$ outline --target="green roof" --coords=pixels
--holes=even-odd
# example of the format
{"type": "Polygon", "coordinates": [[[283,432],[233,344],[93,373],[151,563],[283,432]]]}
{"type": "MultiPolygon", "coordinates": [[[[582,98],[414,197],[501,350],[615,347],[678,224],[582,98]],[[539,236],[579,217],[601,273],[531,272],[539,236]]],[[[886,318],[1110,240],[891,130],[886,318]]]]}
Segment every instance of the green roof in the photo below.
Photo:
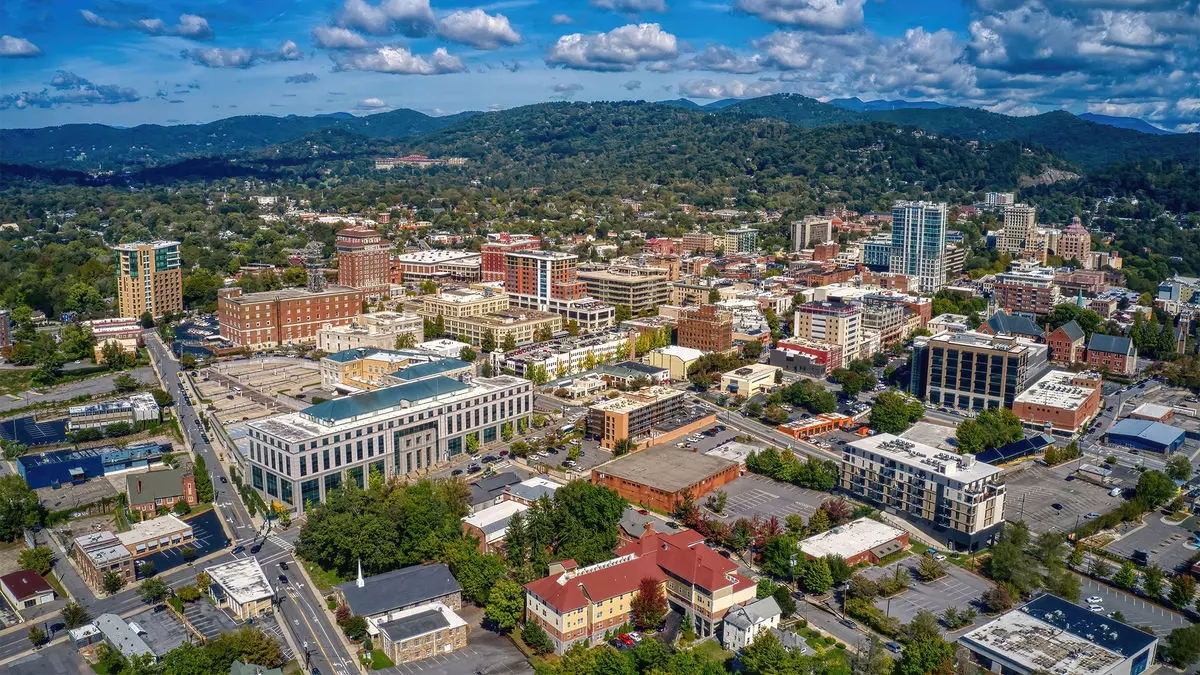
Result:
{"type": "Polygon", "coordinates": [[[435,361],[410,366],[395,373],[395,377],[405,380],[415,380],[471,366],[468,362],[453,358],[446,358],[435,361]]]}
{"type": "Polygon", "coordinates": [[[398,385],[347,397],[326,401],[309,407],[302,411],[303,415],[322,421],[334,422],[359,416],[399,405],[403,401],[414,402],[467,389],[468,385],[450,378],[440,376],[398,385]]]}

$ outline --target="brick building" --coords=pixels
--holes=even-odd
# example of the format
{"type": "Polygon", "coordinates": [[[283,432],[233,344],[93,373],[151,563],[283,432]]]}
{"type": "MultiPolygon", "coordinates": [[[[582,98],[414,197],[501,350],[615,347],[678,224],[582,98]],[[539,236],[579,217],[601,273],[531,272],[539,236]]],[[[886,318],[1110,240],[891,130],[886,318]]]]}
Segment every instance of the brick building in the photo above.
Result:
{"type": "Polygon", "coordinates": [[[152,241],[118,245],[113,248],[116,257],[119,315],[126,318],[139,318],[145,311],[156,317],[169,313],[178,313],[183,311],[182,292],[182,273],[178,241],[152,241]]]}
{"type": "Polygon", "coordinates": [[[1094,369],[1122,375],[1131,375],[1136,371],[1137,351],[1130,338],[1126,337],[1105,335],[1094,333],[1088,343],[1086,354],[1086,361],[1089,366],[1094,369]]]}
{"type": "Polygon", "coordinates": [[[390,280],[390,264],[389,245],[377,231],[364,227],[356,226],[340,230],[336,236],[336,247],[338,262],[338,284],[363,291],[367,296],[380,296],[388,291],[390,280]]]}
{"type": "Polygon", "coordinates": [[[1011,271],[997,275],[994,287],[994,292],[1000,307],[1009,314],[1036,315],[1045,315],[1050,313],[1060,300],[1059,289],[1055,283],[1053,271],[1037,269],[1028,271],[1011,271]]]}
{"type": "Polygon", "coordinates": [[[509,251],[535,251],[540,249],[541,241],[537,236],[501,233],[498,237],[482,245],[481,250],[481,278],[483,282],[504,281],[506,276],[505,254],[509,251]]]}
{"type": "Polygon", "coordinates": [[[1052,370],[1038,380],[1035,384],[1014,399],[1012,410],[1026,425],[1037,430],[1068,437],[1080,433],[1099,412],[1102,405],[1101,379],[1097,373],[1076,374],[1060,370],[1052,370]]]}
{"type": "Polygon", "coordinates": [[[194,475],[190,467],[182,468],[126,475],[126,490],[129,508],[140,511],[152,516],[160,506],[170,510],[180,501],[192,506],[198,505],[198,501],[194,475]]]}
{"type": "Polygon", "coordinates": [[[690,492],[693,499],[699,500],[709,492],[733,481],[740,475],[740,466],[738,462],[670,447],[655,447],[620,457],[592,469],[592,484],[608,487],[629,501],[664,512],[671,512],[686,492],[690,492]]]}
{"type": "Polygon", "coordinates": [[[192,526],[173,515],[165,515],[133,524],[130,530],[115,534],[109,531],[94,532],[76,538],[70,551],[84,581],[94,589],[102,589],[105,576],[110,571],[130,583],[136,579],[136,564],[139,559],[159,551],[195,542],[192,526]]]}
{"type": "Polygon", "coordinates": [[[1047,339],[1049,350],[1049,360],[1055,363],[1072,364],[1084,360],[1085,356],[1085,334],[1081,327],[1073,320],[1052,331],[1047,339]]]}
{"type": "Polygon", "coordinates": [[[315,343],[318,331],[324,326],[347,326],[361,314],[364,293],[360,290],[342,286],[332,286],[317,291],[295,288],[246,294],[239,288],[229,288],[218,290],[218,316],[221,337],[236,345],[256,349],[266,349],[286,344],[315,343]]]}
{"type": "Polygon", "coordinates": [[[677,345],[709,352],[725,352],[733,348],[733,316],[730,312],[720,311],[713,305],[704,305],[697,307],[689,307],[681,310],[677,323],[677,345]]]}
{"type": "Polygon", "coordinates": [[[394,663],[411,663],[465,648],[467,644],[468,624],[446,605],[434,602],[399,612],[387,620],[373,623],[369,626],[370,631],[378,637],[380,647],[394,663]]]}

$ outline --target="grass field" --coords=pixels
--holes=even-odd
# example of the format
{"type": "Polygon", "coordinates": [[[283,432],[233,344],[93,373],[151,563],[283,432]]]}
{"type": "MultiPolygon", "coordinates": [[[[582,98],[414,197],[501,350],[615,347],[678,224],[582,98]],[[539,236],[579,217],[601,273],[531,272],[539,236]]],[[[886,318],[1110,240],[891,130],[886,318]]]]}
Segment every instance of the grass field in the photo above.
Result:
{"type": "Polygon", "coordinates": [[[330,591],[332,587],[345,581],[335,573],[323,569],[314,563],[306,561],[303,562],[305,569],[315,586],[324,593],[330,591]]]}
{"type": "Polygon", "coordinates": [[[17,394],[29,389],[32,381],[32,370],[4,370],[0,372],[0,395],[17,394]]]}
{"type": "Polygon", "coordinates": [[[374,649],[371,653],[371,664],[370,666],[372,670],[378,670],[392,667],[395,665],[381,649],[374,649]]]}

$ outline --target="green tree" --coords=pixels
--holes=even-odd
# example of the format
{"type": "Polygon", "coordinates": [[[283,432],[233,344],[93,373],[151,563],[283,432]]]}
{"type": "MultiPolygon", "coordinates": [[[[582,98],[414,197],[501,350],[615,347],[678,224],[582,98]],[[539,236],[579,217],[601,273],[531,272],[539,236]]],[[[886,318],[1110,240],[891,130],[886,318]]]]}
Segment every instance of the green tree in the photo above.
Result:
{"type": "Polygon", "coordinates": [[[462,587],[465,598],[482,606],[487,604],[490,590],[507,572],[503,559],[497,554],[483,554],[478,551],[478,542],[473,538],[463,538],[446,546],[444,557],[451,571],[462,587]]]}
{"type": "Polygon", "coordinates": [[[103,588],[105,592],[111,595],[116,593],[124,587],[125,583],[124,577],[111,571],[105,573],[103,581],[103,588]]]}
{"type": "Polygon", "coordinates": [[[415,347],[417,341],[415,335],[410,332],[406,332],[397,336],[394,346],[395,349],[411,349],[415,347]]]}
{"type": "Polygon", "coordinates": [[[81,626],[88,622],[90,618],[87,610],[76,602],[72,601],[63,607],[62,611],[62,615],[65,626],[69,629],[73,629],[81,626]]]}
{"type": "Polygon", "coordinates": [[[193,472],[196,486],[197,498],[201,503],[211,503],[215,498],[215,492],[211,476],[207,470],[206,465],[206,461],[202,455],[196,454],[194,459],[193,472]]]}
{"type": "Polygon", "coordinates": [[[1155,600],[1160,599],[1162,594],[1165,575],[1162,569],[1153,565],[1145,569],[1142,579],[1142,588],[1146,595],[1155,600]]]}
{"type": "Polygon", "coordinates": [[[1131,563],[1126,561],[1112,578],[1112,582],[1119,587],[1129,589],[1135,585],[1137,580],[1137,568],[1131,563]]]}
{"type": "Polygon", "coordinates": [[[631,611],[635,624],[639,629],[646,630],[657,628],[666,616],[668,609],[666,597],[661,584],[655,579],[648,577],[639,581],[639,587],[631,601],[631,611]]]}
{"type": "Polygon", "coordinates": [[[918,561],[917,571],[917,575],[923,582],[929,582],[940,578],[945,575],[945,566],[930,554],[926,553],[921,556],[918,561]]]}
{"type": "Polygon", "coordinates": [[[784,579],[791,579],[796,573],[793,561],[797,560],[800,556],[797,546],[797,541],[793,536],[783,535],[769,539],[761,550],[762,569],[777,578],[784,579]]]}
{"type": "Polygon", "coordinates": [[[709,290],[707,300],[709,304],[714,304],[720,302],[721,296],[719,289],[714,287],[709,290]]]}
{"type": "Polygon", "coordinates": [[[515,337],[510,331],[505,336],[502,342],[502,351],[506,353],[515,351],[517,347],[515,337]]]}
{"type": "Polygon", "coordinates": [[[142,386],[137,380],[127,373],[120,373],[113,380],[113,385],[115,393],[127,393],[138,389],[142,386]]]}
{"type": "Polygon", "coordinates": [[[483,352],[490,353],[495,351],[497,343],[494,331],[489,329],[482,338],[480,347],[483,352]]]}
{"type": "Polygon", "coordinates": [[[1180,668],[1186,668],[1196,663],[1200,658],[1200,624],[1194,624],[1189,626],[1172,630],[1165,640],[1164,657],[1167,661],[1180,668]]]}
{"type": "Polygon", "coordinates": [[[160,602],[166,597],[168,590],[166,584],[161,580],[157,578],[149,578],[142,581],[137,590],[139,596],[148,603],[153,604],[160,602]]]}
{"type": "Polygon", "coordinates": [[[769,631],[761,631],[755,638],[753,642],[744,649],[739,660],[745,673],[749,675],[784,675],[793,671],[790,666],[792,656],[780,643],[774,634],[769,631]]]}
{"type": "Polygon", "coordinates": [[[744,343],[742,347],[742,354],[744,358],[756,360],[762,355],[763,350],[763,346],[761,342],[757,340],[751,340],[744,343]]]}
{"type": "Polygon", "coordinates": [[[505,632],[512,630],[520,621],[524,612],[524,590],[520,584],[506,579],[501,579],[494,584],[488,596],[488,600],[485,610],[485,616],[505,632]]]}
{"type": "Polygon", "coordinates": [[[614,322],[618,324],[624,321],[627,321],[633,318],[631,308],[627,305],[617,304],[619,305],[615,305],[615,311],[614,322]]]}
{"type": "Polygon", "coordinates": [[[888,391],[880,394],[873,405],[870,414],[870,426],[878,432],[898,434],[906,430],[924,415],[924,405],[920,402],[896,391],[888,391]]]}
{"type": "Polygon", "coordinates": [[[897,662],[893,671],[894,675],[925,675],[939,671],[942,667],[954,658],[954,650],[952,646],[938,636],[932,636],[910,641],[906,644],[902,656],[897,662]]]}
{"type": "Polygon", "coordinates": [[[155,322],[150,312],[146,310],[141,316],[139,320],[142,327],[146,329],[155,328],[155,322]]]}
{"type": "Polygon", "coordinates": [[[1193,471],[1190,459],[1185,454],[1175,454],[1166,462],[1165,473],[1171,478],[1178,481],[1186,481],[1190,479],[1193,471]]]}
{"type": "Polygon", "coordinates": [[[534,621],[529,621],[524,626],[521,633],[522,640],[533,650],[535,654],[542,655],[551,653],[554,649],[553,641],[542,627],[534,621]]]}
{"type": "Polygon", "coordinates": [[[1141,474],[1135,488],[1135,497],[1144,504],[1151,508],[1157,507],[1170,501],[1177,494],[1178,489],[1174,481],[1163,472],[1156,470],[1150,470],[1141,474]]]}
{"type": "Polygon", "coordinates": [[[1172,577],[1170,584],[1170,588],[1168,598],[1172,604],[1179,608],[1185,608],[1191,603],[1195,593],[1195,584],[1194,579],[1187,573],[1172,577]]]}
{"type": "Polygon", "coordinates": [[[422,295],[438,295],[439,292],[436,283],[431,280],[427,279],[420,284],[420,291],[422,295]]]}
{"type": "Polygon", "coordinates": [[[791,590],[786,586],[779,586],[773,591],[772,596],[780,608],[783,619],[791,617],[796,612],[796,603],[791,594],[791,590]]]}
{"type": "Polygon", "coordinates": [[[459,356],[460,360],[472,363],[476,360],[477,356],[476,352],[469,346],[466,346],[461,349],[459,356]]]}
{"type": "Polygon", "coordinates": [[[18,561],[22,569],[31,570],[42,576],[47,575],[51,570],[54,555],[53,550],[48,547],[39,546],[32,549],[25,549],[21,551],[18,557],[18,561]]]}
{"type": "Polygon", "coordinates": [[[367,624],[366,619],[360,616],[350,616],[342,625],[343,633],[351,640],[360,640],[367,635],[367,624]]]}
{"type": "Polygon", "coordinates": [[[42,518],[42,510],[36,493],[29,487],[24,478],[16,474],[11,473],[0,477],[0,541],[10,542],[21,536],[25,529],[38,525],[42,518]]]}
{"type": "Polygon", "coordinates": [[[803,578],[803,582],[805,589],[812,593],[818,594],[822,594],[828,591],[833,585],[833,579],[827,563],[824,559],[819,558],[807,562],[804,567],[803,578]]]}
{"type": "Polygon", "coordinates": [[[868,643],[864,648],[861,644],[857,650],[846,650],[847,665],[852,675],[890,675],[894,665],[894,661],[877,635],[872,634],[864,640],[868,643]]]}
{"type": "Polygon", "coordinates": [[[46,640],[46,635],[36,624],[31,626],[28,632],[28,638],[31,644],[35,647],[40,647],[46,640]]]}

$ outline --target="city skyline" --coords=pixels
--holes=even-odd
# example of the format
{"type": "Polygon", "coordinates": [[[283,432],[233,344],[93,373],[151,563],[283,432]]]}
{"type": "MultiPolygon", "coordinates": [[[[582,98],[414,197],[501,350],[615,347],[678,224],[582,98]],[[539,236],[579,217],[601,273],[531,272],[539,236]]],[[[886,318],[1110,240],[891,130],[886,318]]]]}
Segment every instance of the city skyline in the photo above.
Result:
{"type": "Polygon", "coordinates": [[[791,91],[822,99],[848,97],[926,100],[1022,115],[1058,109],[1141,118],[1175,132],[1200,130],[1200,4],[1195,0],[1044,0],[1032,2],[938,0],[917,5],[859,0],[597,0],[555,3],[509,0],[483,4],[444,0],[405,0],[318,2],[270,0],[247,8],[229,3],[166,2],[152,6],[107,0],[10,3],[0,9],[0,67],[5,75],[0,94],[0,127],[32,127],[79,122],[118,124],[202,122],[240,114],[369,113],[404,107],[435,115],[511,107],[548,100],[689,99],[699,102],[791,91]]]}

